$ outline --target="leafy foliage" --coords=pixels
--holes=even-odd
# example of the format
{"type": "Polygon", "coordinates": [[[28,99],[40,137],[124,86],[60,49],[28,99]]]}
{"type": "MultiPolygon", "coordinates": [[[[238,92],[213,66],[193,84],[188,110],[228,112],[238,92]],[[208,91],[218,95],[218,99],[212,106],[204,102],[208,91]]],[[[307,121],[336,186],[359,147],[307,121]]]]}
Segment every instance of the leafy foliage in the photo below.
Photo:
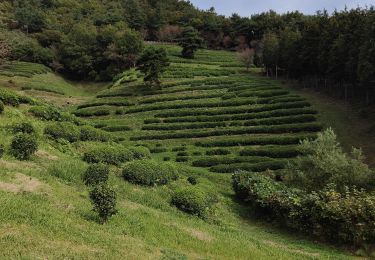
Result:
{"type": "Polygon", "coordinates": [[[10,149],[10,153],[16,158],[20,160],[29,160],[32,155],[38,150],[38,144],[36,139],[35,136],[26,134],[18,134],[12,139],[10,149]]]}
{"type": "Polygon", "coordinates": [[[181,38],[179,40],[179,45],[183,48],[182,51],[182,57],[191,59],[194,58],[194,54],[197,50],[203,46],[203,40],[199,35],[198,31],[194,29],[194,28],[190,26],[191,27],[186,27],[182,32],[181,38]]]}
{"type": "Polygon", "coordinates": [[[144,81],[151,85],[160,85],[160,79],[159,81],[160,76],[166,69],[169,65],[169,60],[168,60],[166,51],[164,48],[160,48],[148,47],[143,53],[141,57],[139,58],[138,63],[138,68],[141,72],[145,74],[144,81]]]}
{"type": "Polygon", "coordinates": [[[90,192],[90,198],[93,205],[93,210],[98,213],[100,220],[102,224],[108,221],[109,218],[114,215],[118,212],[116,208],[117,195],[116,195],[115,191],[110,188],[105,184],[101,184],[94,187],[90,192]]]}
{"type": "Polygon", "coordinates": [[[171,181],[178,179],[178,173],[172,164],[165,163],[161,163],[151,160],[139,160],[141,161],[136,161],[128,163],[123,170],[123,175],[124,179],[132,183],[137,184],[148,186],[160,185],[164,185],[171,181]]]}
{"type": "Polygon", "coordinates": [[[102,183],[106,183],[108,179],[109,173],[109,167],[108,165],[100,164],[91,164],[82,176],[82,179],[85,185],[89,186],[93,186],[98,185],[102,183]]]}

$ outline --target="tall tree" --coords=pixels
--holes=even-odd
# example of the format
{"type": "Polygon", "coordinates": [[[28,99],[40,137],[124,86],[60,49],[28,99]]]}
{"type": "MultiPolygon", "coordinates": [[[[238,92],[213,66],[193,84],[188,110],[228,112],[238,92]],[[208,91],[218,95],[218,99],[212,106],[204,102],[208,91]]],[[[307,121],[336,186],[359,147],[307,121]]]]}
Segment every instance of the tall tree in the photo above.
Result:
{"type": "Polygon", "coordinates": [[[182,36],[179,41],[179,45],[183,48],[182,51],[182,56],[185,58],[193,59],[196,51],[203,46],[203,40],[199,35],[198,31],[192,27],[187,27],[182,31],[182,36]]]}
{"type": "Polygon", "coordinates": [[[166,50],[163,48],[148,47],[141,56],[138,61],[138,69],[145,75],[144,80],[148,85],[153,86],[160,86],[160,76],[166,69],[170,65],[167,55],[166,50]]]}

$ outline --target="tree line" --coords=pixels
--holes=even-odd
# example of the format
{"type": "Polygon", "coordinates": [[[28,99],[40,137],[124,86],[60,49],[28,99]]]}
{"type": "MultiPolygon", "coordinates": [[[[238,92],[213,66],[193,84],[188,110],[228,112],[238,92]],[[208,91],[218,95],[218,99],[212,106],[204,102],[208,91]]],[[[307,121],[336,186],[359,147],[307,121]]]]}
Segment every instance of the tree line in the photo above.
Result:
{"type": "Polygon", "coordinates": [[[270,31],[265,33],[261,41],[257,42],[253,47],[258,50],[256,59],[265,69],[266,75],[277,77],[281,75],[288,78],[298,79],[303,87],[312,87],[338,97],[348,100],[361,100],[367,105],[374,102],[375,96],[375,11],[373,7],[364,9],[360,8],[335,12],[331,16],[326,12],[319,12],[313,16],[307,17],[302,27],[297,30],[287,27],[278,31],[270,31]]]}
{"type": "Polygon", "coordinates": [[[198,10],[189,1],[167,0],[162,1],[148,0],[94,0],[90,1],[48,0],[3,0],[0,5],[0,60],[4,60],[5,56],[11,59],[42,63],[71,78],[91,80],[110,80],[124,70],[134,66],[144,50],[144,40],[174,42],[179,42],[184,49],[182,55],[193,59],[195,50],[200,47],[215,49],[240,50],[240,58],[248,67],[253,63],[259,67],[263,67],[269,76],[282,76],[300,80],[302,86],[316,88],[346,99],[359,99],[368,104],[374,102],[375,68],[375,12],[373,7],[360,9],[337,11],[330,15],[325,11],[319,12],[315,15],[307,15],[297,12],[282,14],[270,11],[248,17],[241,17],[237,14],[227,17],[217,14],[214,8],[207,10],[198,10]]]}

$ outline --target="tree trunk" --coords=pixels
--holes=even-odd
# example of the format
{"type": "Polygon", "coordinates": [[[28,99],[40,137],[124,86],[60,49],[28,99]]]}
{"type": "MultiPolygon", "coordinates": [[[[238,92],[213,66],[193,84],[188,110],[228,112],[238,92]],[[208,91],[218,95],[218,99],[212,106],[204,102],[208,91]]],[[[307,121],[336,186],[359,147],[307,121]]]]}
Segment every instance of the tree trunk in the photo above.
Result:
{"type": "Polygon", "coordinates": [[[276,72],[275,70],[276,81],[278,78],[278,67],[276,64],[275,68],[276,72]]]}

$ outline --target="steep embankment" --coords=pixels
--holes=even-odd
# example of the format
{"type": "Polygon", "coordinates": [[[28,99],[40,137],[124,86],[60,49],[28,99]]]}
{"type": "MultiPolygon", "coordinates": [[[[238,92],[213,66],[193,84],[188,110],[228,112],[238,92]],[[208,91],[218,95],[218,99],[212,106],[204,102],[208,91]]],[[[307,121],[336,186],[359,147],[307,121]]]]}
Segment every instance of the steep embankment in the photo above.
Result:
{"type": "MultiPolygon", "coordinates": [[[[36,95],[42,99],[34,100],[15,97],[23,103],[18,106],[5,105],[5,110],[0,116],[1,137],[0,143],[5,145],[6,153],[0,161],[0,258],[51,258],[116,259],[123,258],[200,259],[204,258],[225,259],[322,259],[326,258],[341,259],[350,258],[346,254],[300,237],[292,236],[262,223],[248,219],[249,209],[233,201],[233,194],[230,183],[230,175],[217,172],[232,172],[237,169],[247,169],[258,170],[282,167],[286,160],[298,155],[297,143],[300,138],[311,136],[321,127],[316,121],[315,111],[307,101],[266,80],[256,79],[241,73],[232,53],[200,51],[196,59],[187,63],[175,55],[179,50],[170,46],[173,64],[164,76],[165,86],[160,90],[149,90],[138,87],[139,82],[127,83],[100,92],[94,98],[90,85],[86,88],[69,83],[47,71],[39,71],[17,76],[1,75],[1,84],[21,94],[36,95]],[[137,186],[124,181],[119,167],[112,166],[109,182],[118,194],[118,213],[104,225],[98,225],[96,215],[92,212],[87,189],[79,178],[88,165],[82,161],[83,152],[91,149],[111,146],[125,149],[135,145],[143,145],[149,147],[155,160],[175,161],[181,176],[179,180],[165,186],[152,188],[137,186]],[[206,221],[183,213],[170,205],[171,193],[179,187],[190,185],[185,179],[189,176],[196,177],[201,188],[218,195],[218,200],[206,221]],[[29,161],[18,161],[9,154],[9,144],[14,134],[12,125],[28,121],[34,126],[40,149],[29,161]],[[85,119],[81,123],[90,123],[97,127],[96,137],[89,141],[81,137],[83,126],[73,126],[68,133],[77,131],[70,142],[65,139],[55,139],[44,134],[45,127],[57,124],[47,119],[54,119],[78,123],[76,119],[61,111],[71,110],[85,119]],[[47,108],[47,113],[30,113],[30,108],[37,107],[47,108]],[[81,105],[77,109],[69,105],[76,102],[81,105]],[[54,104],[58,105],[60,110],[54,109],[54,104]]],[[[27,71],[35,65],[22,64],[27,71]]],[[[8,71],[18,71],[10,67],[8,71]]]]}

